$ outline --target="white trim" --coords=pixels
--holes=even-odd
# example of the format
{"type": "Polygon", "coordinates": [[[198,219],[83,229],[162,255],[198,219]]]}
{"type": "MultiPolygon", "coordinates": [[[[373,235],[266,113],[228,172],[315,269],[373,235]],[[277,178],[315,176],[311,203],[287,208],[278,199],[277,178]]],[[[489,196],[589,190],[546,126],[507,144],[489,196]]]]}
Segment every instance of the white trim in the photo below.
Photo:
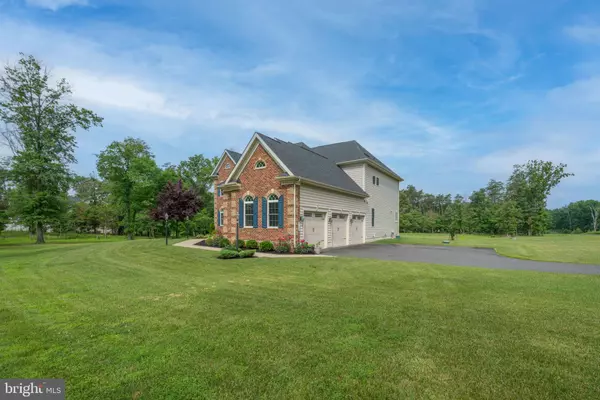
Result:
{"type": "Polygon", "coordinates": [[[229,183],[232,179],[236,179],[246,166],[251,156],[254,152],[258,146],[255,142],[257,141],[261,144],[263,148],[267,153],[287,174],[291,176],[293,175],[289,168],[278,158],[272,150],[260,137],[256,131],[244,150],[240,159],[230,174],[225,183],[229,183]]]}
{"type": "Polygon", "coordinates": [[[267,228],[279,228],[279,222],[280,224],[279,217],[279,197],[273,193],[267,197],[267,228]],[[277,225],[275,226],[271,226],[270,221],[270,214],[271,216],[270,208],[270,204],[275,202],[278,206],[277,219],[277,225]],[[270,197],[275,195],[276,199],[271,201],[270,197]]]}
{"type": "Polygon", "coordinates": [[[219,161],[216,166],[213,170],[211,174],[211,176],[216,176],[218,173],[218,171],[224,160],[225,155],[226,155],[230,158],[234,165],[234,167],[237,163],[228,151],[229,150],[225,150],[222,155],[219,161]]]}
{"type": "Polygon", "coordinates": [[[360,163],[364,163],[368,164],[374,168],[387,175],[401,182],[405,180],[391,170],[389,171],[380,166],[378,163],[369,158],[345,161],[337,163],[338,166],[342,166],[360,163]]]}
{"type": "Polygon", "coordinates": [[[266,167],[267,166],[265,161],[261,159],[259,159],[255,164],[254,169],[258,170],[261,169],[265,169],[266,167]],[[260,166],[256,166],[261,162],[263,163],[263,165],[259,167],[260,166]]]}
{"type": "Polygon", "coordinates": [[[217,211],[220,215],[218,219],[218,223],[219,221],[220,223],[219,227],[223,227],[224,225],[224,211],[225,210],[221,209],[217,211]]]}
{"type": "Polygon", "coordinates": [[[254,209],[254,201],[255,199],[250,195],[246,195],[248,196],[244,196],[243,207],[244,228],[254,228],[254,214],[258,211],[254,209]],[[247,218],[246,207],[247,203],[252,205],[253,213],[251,214],[252,218],[252,223],[248,227],[246,216],[247,218]],[[248,197],[252,198],[251,202],[247,200],[248,197]]]}
{"type": "Polygon", "coordinates": [[[357,197],[366,198],[370,195],[356,192],[347,190],[334,186],[304,178],[293,176],[284,176],[274,178],[278,180],[284,185],[289,179],[290,183],[296,182],[301,185],[304,184],[317,187],[323,188],[342,193],[352,195],[357,197]]]}

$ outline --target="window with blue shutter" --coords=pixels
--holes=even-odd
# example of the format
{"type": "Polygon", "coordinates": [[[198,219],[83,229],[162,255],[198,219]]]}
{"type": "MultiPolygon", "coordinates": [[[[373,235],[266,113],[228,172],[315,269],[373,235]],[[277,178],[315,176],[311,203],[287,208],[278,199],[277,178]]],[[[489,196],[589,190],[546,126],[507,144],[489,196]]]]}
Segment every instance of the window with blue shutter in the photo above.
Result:
{"type": "Polygon", "coordinates": [[[267,228],[267,200],[264,196],[262,199],[262,228],[267,228]]]}
{"type": "Polygon", "coordinates": [[[253,226],[254,228],[258,228],[258,198],[257,196],[254,200],[253,205],[253,226]]]}
{"type": "Polygon", "coordinates": [[[217,214],[217,226],[222,226],[221,219],[222,212],[220,209],[217,214]]]}
{"type": "Polygon", "coordinates": [[[279,222],[279,228],[283,228],[284,226],[284,197],[282,194],[279,198],[278,206],[279,222]]]}
{"type": "Polygon", "coordinates": [[[239,223],[239,227],[243,228],[244,226],[244,203],[243,199],[240,198],[239,201],[239,212],[238,217],[239,223]]]}

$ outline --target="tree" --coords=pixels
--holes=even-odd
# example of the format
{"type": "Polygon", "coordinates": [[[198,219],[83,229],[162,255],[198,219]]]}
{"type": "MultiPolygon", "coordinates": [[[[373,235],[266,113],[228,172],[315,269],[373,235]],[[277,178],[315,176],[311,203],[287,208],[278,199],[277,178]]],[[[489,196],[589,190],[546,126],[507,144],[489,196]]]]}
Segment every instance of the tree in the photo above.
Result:
{"type": "Polygon", "coordinates": [[[102,119],[91,111],[67,102],[72,91],[68,83],[62,78],[54,87],[50,86],[51,74],[34,57],[22,55],[16,66],[6,66],[0,80],[0,119],[6,125],[1,137],[13,152],[11,175],[15,184],[14,211],[25,224],[35,227],[37,235],[36,243],[44,243],[44,226],[57,218],[62,209],[62,205],[69,187],[70,173],[68,165],[77,161],[74,156],[75,140],[74,133],[78,127],[87,130],[93,126],[101,126],[102,119]]]}
{"type": "Polygon", "coordinates": [[[214,197],[211,191],[213,184],[212,172],[219,161],[219,157],[207,158],[200,154],[188,158],[180,163],[177,168],[177,172],[185,187],[190,187],[194,189],[198,195],[202,198],[204,206],[212,219],[214,212],[213,206],[214,197]]]}
{"type": "Polygon", "coordinates": [[[591,205],[590,203],[589,208],[591,212],[592,222],[592,227],[594,232],[597,232],[598,228],[598,219],[600,212],[600,205],[591,205]]]}
{"type": "MultiPolygon", "coordinates": [[[[168,215],[169,220],[181,223],[195,216],[202,206],[202,200],[193,188],[184,189],[182,179],[175,183],[169,182],[158,195],[157,200],[157,206],[152,210],[150,215],[156,221],[165,220],[165,215],[168,215]]],[[[176,225],[176,233],[178,236],[178,225],[176,225]]]]}
{"type": "Polygon", "coordinates": [[[549,161],[534,160],[522,165],[515,165],[507,186],[507,195],[510,200],[514,200],[517,204],[522,214],[528,235],[541,234],[548,228],[548,217],[545,213],[546,207],[546,201],[552,189],[555,187],[565,178],[574,175],[565,171],[567,166],[563,163],[556,165],[549,161]]]}
{"type": "Polygon", "coordinates": [[[500,207],[498,213],[498,225],[501,232],[512,235],[517,236],[519,221],[521,217],[521,213],[516,202],[513,200],[508,200],[503,203],[500,207]]]}
{"type": "Polygon", "coordinates": [[[97,166],[99,176],[107,182],[114,200],[123,211],[125,218],[125,232],[129,240],[133,240],[136,214],[140,211],[151,207],[156,191],[156,180],[161,175],[148,146],[143,140],[129,137],[122,142],[114,141],[98,155],[97,166]]]}
{"type": "Polygon", "coordinates": [[[10,189],[9,188],[9,184],[10,180],[9,176],[10,170],[10,160],[7,158],[0,158],[0,234],[5,230],[9,220],[8,214],[10,189]]]}
{"type": "Polygon", "coordinates": [[[78,176],[74,178],[73,187],[77,201],[82,203],[86,206],[79,206],[83,211],[82,216],[83,228],[91,230],[95,234],[98,228],[101,224],[100,209],[107,201],[109,193],[108,192],[105,183],[101,181],[92,175],[93,176],[86,177],[78,176]]]}

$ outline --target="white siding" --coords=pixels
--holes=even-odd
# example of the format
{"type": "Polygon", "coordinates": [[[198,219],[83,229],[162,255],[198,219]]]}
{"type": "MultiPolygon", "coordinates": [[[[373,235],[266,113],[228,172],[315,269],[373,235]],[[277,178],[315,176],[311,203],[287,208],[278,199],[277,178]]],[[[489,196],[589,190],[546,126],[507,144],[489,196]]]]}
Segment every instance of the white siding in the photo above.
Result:
{"type": "Polygon", "coordinates": [[[397,235],[398,229],[398,222],[396,219],[396,213],[399,209],[399,182],[368,165],[365,165],[365,191],[369,194],[369,198],[367,198],[368,206],[366,221],[366,241],[374,240],[378,238],[390,237],[392,234],[397,235]],[[375,208],[375,226],[372,228],[371,210],[375,208]],[[373,184],[373,176],[379,179],[379,186],[373,184]]]}
{"type": "Polygon", "coordinates": [[[359,164],[355,165],[346,166],[342,167],[343,171],[347,173],[364,191],[365,185],[364,187],[365,164],[359,164]]]}
{"type": "MultiPolygon", "coordinates": [[[[333,213],[363,215],[367,215],[367,205],[364,198],[347,195],[341,193],[303,184],[300,189],[300,215],[304,215],[304,211],[318,211],[327,213],[326,222],[333,213]]],[[[322,244],[322,247],[330,247],[332,243],[331,240],[331,228],[329,223],[327,222],[327,242],[322,244]]]]}

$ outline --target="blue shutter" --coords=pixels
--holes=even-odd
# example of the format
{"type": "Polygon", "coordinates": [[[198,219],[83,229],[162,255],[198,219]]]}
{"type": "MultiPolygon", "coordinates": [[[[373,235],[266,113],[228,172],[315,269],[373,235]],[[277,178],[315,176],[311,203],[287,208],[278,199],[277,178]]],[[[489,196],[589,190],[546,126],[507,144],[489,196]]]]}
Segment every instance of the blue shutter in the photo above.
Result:
{"type": "Polygon", "coordinates": [[[253,207],[253,226],[254,228],[258,228],[258,198],[257,196],[254,200],[253,207]]]}
{"type": "Polygon", "coordinates": [[[239,201],[239,212],[238,216],[239,220],[239,227],[242,228],[244,227],[244,204],[243,199],[240,198],[239,201]]]}
{"type": "Polygon", "coordinates": [[[267,200],[264,196],[262,199],[262,228],[267,228],[268,226],[267,215],[268,205],[267,200]]]}
{"type": "Polygon", "coordinates": [[[217,214],[218,217],[217,226],[221,226],[221,211],[219,210],[217,214]]]}
{"type": "Polygon", "coordinates": [[[279,198],[278,207],[279,217],[278,215],[279,223],[279,228],[283,228],[284,226],[284,197],[282,194],[279,198]]]}

